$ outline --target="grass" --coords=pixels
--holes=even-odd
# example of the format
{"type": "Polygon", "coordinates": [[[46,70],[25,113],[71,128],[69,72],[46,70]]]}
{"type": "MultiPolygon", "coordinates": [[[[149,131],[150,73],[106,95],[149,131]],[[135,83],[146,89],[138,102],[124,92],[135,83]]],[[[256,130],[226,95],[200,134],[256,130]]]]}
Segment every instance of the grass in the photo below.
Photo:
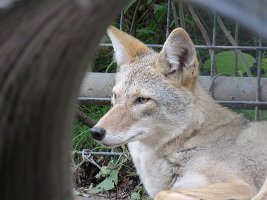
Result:
{"type": "MultiPolygon", "coordinates": [[[[82,123],[82,122],[76,120],[74,125],[73,142],[73,149],[75,150],[90,149],[96,151],[105,151],[107,150],[103,147],[97,144],[92,138],[90,132],[90,128],[82,123]]],[[[80,105],[78,109],[82,111],[86,114],[92,119],[96,121],[98,121],[110,108],[110,106],[106,106],[84,105],[80,105]]]]}
{"type": "MultiPolygon", "coordinates": [[[[241,114],[245,117],[251,121],[255,121],[255,110],[248,110],[242,109],[238,109],[236,110],[232,110],[234,111],[241,114]]],[[[258,116],[257,121],[267,120],[267,111],[265,110],[260,110],[258,114],[258,116]]]]}

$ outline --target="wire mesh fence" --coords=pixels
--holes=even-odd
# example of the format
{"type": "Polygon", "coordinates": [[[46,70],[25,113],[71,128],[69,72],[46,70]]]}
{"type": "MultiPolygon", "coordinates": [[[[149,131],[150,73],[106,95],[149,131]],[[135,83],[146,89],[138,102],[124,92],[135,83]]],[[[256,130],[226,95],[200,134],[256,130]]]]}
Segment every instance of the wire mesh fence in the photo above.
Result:
{"type": "MultiPolygon", "coordinates": [[[[252,96],[249,100],[240,98],[237,101],[234,97],[232,100],[217,99],[217,102],[225,106],[243,109],[249,108],[254,110],[254,120],[258,120],[262,110],[267,110],[267,100],[264,93],[267,88],[266,78],[262,77],[263,70],[262,66],[265,56],[265,52],[267,49],[266,42],[259,37],[255,37],[254,45],[239,45],[238,38],[240,28],[238,22],[231,22],[235,24],[235,31],[232,35],[223,23],[221,17],[214,12],[208,11],[206,12],[211,12],[212,17],[211,42],[204,45],[195,45],[196,51],[205,50],[209,52],[210,60],[210,68],[209,75],[204,77],[203,79],[208,79],[209,83],[207,91],[213,96],[216,97],[217,87],[214,87],[214,83],[220,79],[225,83],[229,81],[228,85],[223,85],[224,90],[222,96],[226,96],[227,90],[231,89],[233,93],[239,93],[236,91],[240,90],[240,84],[243,84],[244,88],[253,90],[253,94],[247,94],[252,96]],[[238,81],[241,81],[239,85],[235,84],[235,78],[229,79],[225,78],[225,74],[219,73],[216,67],[216,52],[226,50],[234,51],[235,58],[235,66],[232,68],[237,69],[240,64],[244,67],[244,73],[241,77],[235,69],[232,78],[238,76],[238,81]],[[256,56],[256,63],[254,63],[253,74],[249,67],[245,58],[243,58],[242,51],[253,51],[256,56]],[[229,42],[229,45],[220,45],[218,42],[218,27],[223,32],[229,42]],[[251,78],[244,77],[246,76],[251,78]]],[[[84,162],[94,162],[96,161],[90,160],[92,155],[111,156],[119,156],[126,155],[129,153],[112,151],[108,152],[97,152],[86,149],[82,151],[75,151],[73,155],[78,155],[82,158],[79,164],[80,165],[84,162]]],[[[184,26],[176,21],[177,14],[173,8],[174,4],[174,0],[168,0],[167,5],[165,37],[167,38],[173,26],[172,22],[175,21],[175,26],[184,26]]],[[[110,105],[110,98],[107,96],[102,97],[92,96],[80,96],[78,99],[81,104],[110,105]]],[[[122,10],[119,19],[119,28],[124,31],[125,15],[124,10],[123,12],[122,10]]],[[[163,44],[146,43],[147,46],[156,49],[162,48],[163,44]]],[[[111,43],[101,43],[99,48],[112,48],[111,43]]],[[[196,24],[199,23],[194,17],[194,12],[191,11],[192,17],[196,24]]],[[[200,24],[199,28],[201,28],[200,24]]],[[[104,80],[102,79],[98,81],[104,80]]]]}

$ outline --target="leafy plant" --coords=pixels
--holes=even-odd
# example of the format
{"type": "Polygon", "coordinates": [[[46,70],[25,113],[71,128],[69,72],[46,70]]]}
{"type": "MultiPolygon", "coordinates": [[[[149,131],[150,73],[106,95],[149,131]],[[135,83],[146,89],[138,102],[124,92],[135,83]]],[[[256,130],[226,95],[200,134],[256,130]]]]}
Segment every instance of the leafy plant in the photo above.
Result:
{"type": "MultiPolygon", "coordinates": [[[[234,75],[235,69],[236,60],[236,56],[237,56],[234,51],[223,51],[221,52],[216,54],[215,57],[216,61],[216,65],[217,73],[224,73],[230,75],[234,75]]],[[[248,64],[248,66],[252,67],[256,62],[256,59],[251,55],[246,53],[242,53],[243,56],[246,60],[248,64]]],[[[237,74],[240,76],[242,76],[245,71],[243,67],[242,63],[238,57],[237,68],[237,74]]],[[[210,69],[211,64],[211,60],[209,59],[208,59],[203,63],[203,67],[207,69],[210,69]]]]}
{"type": "Polygon", "coordinates": [[[132,193],[130,199],[133,200],[140,200],[141,198],[140,192],[138,191],[136,191],[132,193]]]}
{"type": "Polygon", "coordinates": [[[101,167],[99,172],[96,176],[96,178],[104,178],[104,180],[94,187],[93,186],[90,190],[90,193],[99,193],[104,191],[108,191],[114,189],[118,184],[118,180],[119,172],[124,163],[128,160],[128,157],[126,157],[122,155],[117,160],[113,159],[111,159],[107,166],[103,166],[101,167]]]}
{"type": "Polygon", "coordinates": [[[102,166],[104,167],[101,167],[100,171],[97,175],[98,178],[103,177],[105,178],[102,182],[97,185],[97,186],[90,189],[90,193],[99,193],[103,191],[108,191],[114,189],[117,185],[118,183],[118,179],[119,169],[110,169],[106,166],[102,166]]]}
{"type": "Polygon", "coordinates": [[[131,198],[129,199],[134,200],[140,200],[141,198],[141,193],[144,192],[144,188],[142,186],[138,185],[138,187],[137,185],[131,195],[131,198]]]}

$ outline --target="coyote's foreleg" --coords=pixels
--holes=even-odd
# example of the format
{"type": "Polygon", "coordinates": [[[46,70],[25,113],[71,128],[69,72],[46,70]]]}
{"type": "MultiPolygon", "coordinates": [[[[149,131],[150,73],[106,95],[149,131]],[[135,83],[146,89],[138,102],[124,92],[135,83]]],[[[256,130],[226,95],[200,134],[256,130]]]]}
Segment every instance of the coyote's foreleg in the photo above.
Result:
{"type": "Polygon", "coordinates": [[[182,189],[180,190],[174,190],[162,191],[157,194],[155,198],[155,200],[207,200],[227,200],[231,199],[238,200],[248,200],[252,198],[256,193],[253,188],[252,188],[248,185],[244,183],[217,183],[219,184],[214,184],[203,187],[187,190],[182,189]]]}

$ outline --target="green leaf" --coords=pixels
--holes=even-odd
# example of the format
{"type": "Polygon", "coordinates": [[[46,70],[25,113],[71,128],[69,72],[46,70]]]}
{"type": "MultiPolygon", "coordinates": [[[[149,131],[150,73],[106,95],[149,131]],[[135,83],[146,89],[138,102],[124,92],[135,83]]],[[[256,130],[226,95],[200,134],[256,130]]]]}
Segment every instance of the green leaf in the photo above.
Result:
{"type": "Polygon", "coordinates": [[[167,6],[166,5],[168,4],[165,3],[163,4],[154,4],[154,13],[157,14],[159,13],[162,14],[167,12],[167,6]]]}
{"type": "Polygon", "coordinates": [[[150,34],[151,35],[155,35],[156,33],[156,32],[148,28],[143,28],[136,31],[138,32],[136,33],[148,35],[150,34]]]}
{"type": "MultiPolygon", "coordinates": [[[[235,66],[235,52],[233,51],[224,51],[219,53],[218,52],[215,56],[216,60],[217,73],[225,73],[230,75],[234,74],[235,66]]],[[[241,53],[248,64],[248,67],[252,67],[256,61],[256,60],[252,55],[245,53],[241,53]]],[[[239,74],[243,74],[245,71],[241,60],[238,56],[238,61],[237,70],[239,74]]],[[[211,65],[211,60],[209,59],[204,62],[203,66],[205,69],[209,69],[211,65]]]]}
{"type": "Polygon", "coordinates": [[[110,175],[110,174],[112,170],[107,166],[103,166],[103,168],[102,166],[100,170],[101,174],[101,175],[105,176],[110,175]]]}
{"type": "Polygon", "coordinates": [[[140,192],[134,192],[131,194],[131,198],[129,199],[134,200],[140,200],[141,198],[140,192]]]}
{"type": "Polygon", "coordinates": [[[118,183],[118,175],[119,171],[114,169],[115,170],[111,170],[110,175],[105,178],[106,179],[97,185],[97,186],[90,189],[90,193],[99,193],[99,192],[111,190],[115,188],[115,187],[118,183]]]}
{"type": "Polygon", "coordinates": [[[162,3],[164,4],[154,4],[154,14],[156,18],[158,21],[159,22],[161,23],[164,19],[165,21],[165,17],[167,13],[167,3],[162,3]]]}

